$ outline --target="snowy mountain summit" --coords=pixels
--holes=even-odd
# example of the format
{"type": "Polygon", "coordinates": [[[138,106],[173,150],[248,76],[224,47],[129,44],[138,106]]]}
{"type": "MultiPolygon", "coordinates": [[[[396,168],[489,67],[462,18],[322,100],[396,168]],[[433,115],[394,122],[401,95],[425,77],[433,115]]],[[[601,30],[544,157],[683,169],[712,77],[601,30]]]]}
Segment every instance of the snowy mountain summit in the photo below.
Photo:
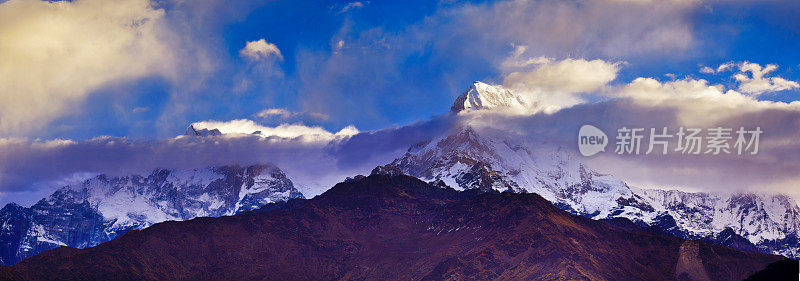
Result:
{"type": "Polygon", "coordinates": [[[544,142],[523,136],[486,128],[465,127],[453,133],[413,147],[406,154],[392,162],[390,166],[397,167],[406,174],[440,185],[444,184],[458,190],[471,189],[537,193],[557,206],[573,213],[597,219],[621,216],[637,221],[652,222],[655,218],[651,207],[643,203],[644,198],[638,195],[624,182],[612,176],[593,171],[567,150],[544,142]]]}
{"type": "MultiPolygon", "coordinates": [[[[574,152],[528,135],[521,135],[488,126],[477,127],[466,125],[425,142],[413,146],[403,155],[383,168],[388,170],[399,169],[402,173],[417,177],[438,186],[449,186],[459,190],[471,189],[537,193],[561,209],[594,219],[626,218],[641,226],[652,226],[684,239],[703,240],[744,250],[778,254],[794,258],[800,257],[800,209],[795,200],[786,195],[745,193],[727,194],[696,193],[666,190],[636,188],[613,176],[594,171],[574,152]]],[[[475,81],[456,101],[451,111],[457,113],[467,110],[496,109],[525,106],[524,100],[507,90],[475,81]]]]}
{"type": "Polygon", "coordinates": [[[453,113],[457,113],[472,110],[495,109],[507,109],[524,111],[529,107],[530,103],[522,96],[516,94],[511,91],[500,86],[494,86],[478,81],[476,81],[465,91],[457,98],[450,111],[453,113]]]}
{"type": "Polygon", "coordinates": [[[178,170],[157,169],[146,175],[132,175],[117,177],[99,175],[82,182],[62,187],[48,197],[27,208],[11,203],[0,210],[0,264],[12,264],[43,251],[62,246],[81,248],[90,247],[113,239],[131,230],[142,229],[159,222],[188,220],[197,217],[214,217],[230,215],[257,209],[269,203],[303,197],[281,170],[272,165],[254,165],[249,167],[233,166],[223,166],[200,169],[178,170]]]}
{"type": "Polygon", "coordinates": [[[450,134],[411,147],[408,152],[382,169],[387,170],[399,169],[402,173],[420,178],[437,186],[448,186],[458,190],[471,189],[537,193],[561,209],[594,219],[625,218],[641,226],[653,226],[682,239],[702,240],[748,251],[778,254],[793,258],[800,258],[800,209],[793,199],[785,195],[767,195],[747,193],[729,194],[690,193],[671,190],[643,189],[632,187],[614,176],[594,171],[568,150],[544,142],[528,140],[528,137],[486,128],[465,127],[450,134]]]}

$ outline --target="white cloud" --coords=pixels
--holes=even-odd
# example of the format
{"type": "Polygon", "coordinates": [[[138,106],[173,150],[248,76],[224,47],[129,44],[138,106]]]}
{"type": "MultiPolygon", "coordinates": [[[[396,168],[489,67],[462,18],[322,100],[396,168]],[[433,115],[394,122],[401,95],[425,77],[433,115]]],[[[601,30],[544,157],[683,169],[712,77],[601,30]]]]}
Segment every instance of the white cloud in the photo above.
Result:
{"type": "Polygon", "coordinates": [[[309,118],[323,121],[327,120],[331,117],[328,115],[323,113],[313,112],[305,112],[301,114],[308,116],[309,118]]]}
{"type": "Polygon", "coordinates": [[[253,116],[261,118],[271,118],[288,119],[293,118],[300,117],[318,120],[326,120],[330,118],[329,116],[321,113],[309,112],[296,112],[292,111],[282,108],[269,108],[258,112],[253,116]]]}
{"type": "Polygon", "coordinates": [[[359,133],[359,131],[352,125],[346,127],[334,134],[319,126],[308,126],[301,124],[282,124],[274,127],[264,126],[248,119],[238,119],[229,121],[217,121],[213,120],[197,122],[191,125],[198,130],[206,129],[210,130],[217,129],[223,134],[235,137],[243,135],[256,135],[268,138],[274,137],[288,139],[298,139],[306,141],[319,142],[325,142],[333,140],[337,138],[348,137],[359,133]]]}
{"type": "Polygon", "coordinates": [[[21,135],[43,128],[50,122],[73,111],[92,92],[109,83],[155,75],[173,76],[175,61],[172,48],[163,39],[165,34],[162,30],[164,11],[153,7],[148,0],[131,0],[111,1],[95,0],[57,1],[13,0],[0,4],[0,92],[0,133],[8,135],[21,135]]]}
{"type": "Polygon", "coordinates": [[[542,56],[536,57],[524,57],[524,55],[527,50],[527,46],[521,45],[517,45],[511,53],[512,54],[502,62],[500,66],[501,69],[512,69],[526,67],[531,65],[552,63],[555,59],[542,56]]]}
{"type": "Polygon", "coordinates": [[[727,90],[721,85],[712,85],[706,80],[689,78],[666,82],[661,82],[652,78],[637,78],[630,83],[614,91],[610,91],[606,93],[612,96],[629,98],[641,106],[666,106],[674,108],[678,111],[677,117],[682,124],[691,125],[704,125],[713,124],[720,120],[743,114],[756,112],[762,110],[777,109],[800,110],[800,102],[789,103],[766,101],[760,101],[752,97],[733,90],[727,90]]]}
{"type": "Polygon", "coordinates": [[[620,68],[620,63],[613,63],[597,59],[589,61],[584,59],[565,59],[560,61],[556,61],[543,57],[529,59],[525,64],[534,64],[538,66],[529,71],[513,72],[509,73],[504,79],[503,85],[507,86],[524,85],[524,87],[533,87],[544,90],[568,93],[575,93],[596,91],[615,79],[620,68]]]}
{"type": "Polygon", "coordinates": [[[281,60],[284,59],[280,51],[274,43],[268,43],[264,38],[254,41],[248,41],[243,49],[240,50],[240,56],[247,59],[254,61],[270,58],[274,56],[281,60]]]}
{"type": "Polygon", "coordinates": [[[734,68],[735,64],[733,62],[729,62],[727,63],[721,64],[716,70],[716,72],[722,72],[730,70],[734,68]]]}
{"type": "Polygon", "coordinates": [[[601,60],[567,59],[557,61],[551,58],[542,57],[526,58],[522,59],[521,54],[525,52],[524,47],[517,47],[510,58],[505,60],[503,64],[507,69],[518,69],[505,75],[502,86],[513,90],[527,97],[539,107],[547,111],[553,111],[565,107],[574,105],[583,102],[579,94],[598,91],[615,79],[620,68],[620,64],[601,60]]]}
{"type": "Polygon", "coordinates": [[[513,0],[497,2],[484,8],[468,6],[458,13],[447,14],[460,17],[452,21],[457,28],[469,33],[470,40],[482,39],[487,41],[504,42],[513,42],[527,46],[539,55],[563,55],[576,52],[592,56],[623,57],[653,53],[668,54],[674,51],[685,51],[692,47],[696,41],[689,16],[690,12],[696,5],[688,5],[675,1],[659,1],[654,5],[633,5],[611,1],[540,1],[513,0]]]}
{"type": "Polygon", "coordinates": [[[278,117],[282,119],[290,118],[296,115],[296,113],[282,108],[269,108],[271,109],[266,109],[259,112],[255,114],[256,117],[265,118],[278,117]]]}
{"type": "Polygon", "coordinates": [[[723,72],[730,71],[738,68],[738,72],[733,74],[733,78],[738,82],[737,90],[742,93],[757,96],[766,93],[800,88],[800,84],[796,82],[779,77],[767,77],[769,73],[777,70],[778,65],[772,64],[768,64],[764,66],[754,63],[745,61],[743,62],[729,62],[722,64],[715,70],[707,66],[700,69],[700,73],[717,74],[723,72]]]}
{"type": "Polygon", "coordinates": [[[742,62],[739,66],[740,73],[735,74],[734,78],[740,83],[738,89],[741,92],[758,96],[764,93],[781,91],[800,88],[800,84],[794,81],[787,80],[780,77],[765,77],[767,74],[776,70],[778,66],[774,64],[768,64],[763,67],[759,64],[747,62],[742,62]]]}
{"type": "Polygon", "coordinates": [[[335,53],[341,50],[345,45],[345,41],[343,40],[338,40],[334,46],[335,53]]]}
{"type": "Polygon", "coordinates": [[[700,73],[713,74],[715,73],[715,70],[707,66],[703,66],[699,71],[700,73]]]}
{"type": "MultiPolygon", "coordinates": [[[[731,191],[736,188],[762,192],[766,190],[799,194],[797,189],[789,183],[800,180],[796,172],[798,163],[795,158],[800,149],[796,142],[800,122],[800,100],[789,103],[759,100],[755,97],[720,85],[714,85],[705,80],[688,78],[673,81],[661,82],[651,78],[638,78],[630,83],[607,93],[615,97],[623,97],[633,102],[614,101],[617,107],[612,110],[603,110],[604,114],[612,113],[617,123],[608,127],[616,129],[622,126],[655,127],[666,126],[675,131],[680,126],[700,128],[710,128],[719,126],[731,128],[752,128],[759,127],[765,132],[761,141],[758,155],[723,157],[687,157],[679,154],[668,156],[632,158],[619,157],[612,153],[595,159],[599,165],[632,184],[650,187],[669,187],[705,190],[731,191]]],[[[604,119],[601,124],[615,121],[604,119]]]]}
{"type": "Polygon", "coordinates": [[[334,135],[339,136],[352,136],[360,133],[360,132],[356,127],[352,125],[348,125],[339,131],[334,135]]]}
{"type": "Polygon", "coordinates": [[[662,4],[666,3],[675,4],[693,4],[703,2],[700,0],[606,0],[609,2],[629,3],[632,4],[662,4]]]}
{"type": "Polygon", "coordinates": [[[355,1],[357,2],[351,2],[346,4],[340,11],[340,13],[343,13],[353,9],[361,8],[365,6],[365,4],[359,1],[355,1]]]}

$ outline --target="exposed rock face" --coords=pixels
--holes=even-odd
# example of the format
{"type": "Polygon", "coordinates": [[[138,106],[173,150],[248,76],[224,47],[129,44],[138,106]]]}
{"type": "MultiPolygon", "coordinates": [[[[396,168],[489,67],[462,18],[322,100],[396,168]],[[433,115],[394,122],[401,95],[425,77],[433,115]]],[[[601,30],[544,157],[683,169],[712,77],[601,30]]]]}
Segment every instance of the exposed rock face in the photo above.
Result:
{"type": "Polygon", "coordinates": [[[161,223],[143,230],[137,230],[104,244],[82,250],[64,247],[43,253],[14,265],[0,268],[0,279],[51,279],[178,280],[220,279],[243,280],[443,280],[448,279],[471,280],[678,280],[682,276],[713,276],[713,280],[741,280],[784,257],[744,252],[721,246],[649,232],[635,226],[620,227],[610,222],[593,220],[561,211],[537,194],[458,191],[433,186],[412,177],[378,173],[338,185],[310,200],[292,200],[272,210],[225,217],[161,223]]]}
{"type": "Polygon", "coordinates": [[[0,264],[11,264],[46,250],[61,246],[81,248],[90,247],[110,240],[133,229],[141,229],[156,223],[169,220],[185,220],[197,217],[213,217],[229,215],[257,209],[268,203],[304,197],[278,168],[271,165],[255,165],[250,167],[226,166],[192,170],[155,170],[147,176],[133,175],[121,177],[111,177],[100,175],[80,183],[64,187],[29,208],[25,208],[12,203],[0,210],[0,264]]]}
{"type": "Polygon", "coordinates": [[[195,128],[194,125],[190,125],[185,132],[184,135],[189,136],[199,136],[203,137],[208,136],[219,136],[223,134],[217,129],[212,129],[210,130],[206,128],[198,129],[195,128]]]}

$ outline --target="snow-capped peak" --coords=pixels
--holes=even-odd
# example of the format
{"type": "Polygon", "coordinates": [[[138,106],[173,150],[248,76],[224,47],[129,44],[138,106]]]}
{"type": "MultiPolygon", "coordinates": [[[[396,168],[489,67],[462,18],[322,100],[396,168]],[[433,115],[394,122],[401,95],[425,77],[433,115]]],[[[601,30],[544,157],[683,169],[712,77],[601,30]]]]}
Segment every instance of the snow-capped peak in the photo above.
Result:
{"type": "Polygon", "coordinates": [[[40,252],[60,246],[83,248],[93,246],[110,240],[133,229],[141,229],[160,222],[172,220],[186,220],[198,217],[214,217],[230,215],[255,210],[270,203],[303,197],[290,180],[279,168],[269,164],[246,166],[221,166],[196,169],[156,169],[148,174],[132,174],[124,176],[108,176],[103,174],[65,186],[28,208],[11,203],[0,210],[0,265],[11,264],[40,252]]]}
{"type": "Polygon", "coordinates": [[[458,97],[451,108],[451,112],[456,113],[468,110],[478,110],[487,109],[508,108],[518,110],[524,110],[528,108],[529,102],[523,97],[511,91],[500,86],[494,86],[478,81],[476,81],[464,92],[458,97]]]}
{"type": "Polygon", "coordinates": [[[594,219],[625,218],[639,225],[655,226],[666,232],[685,239],[698,239],[746,250],[779,254],[795,258],[800,256],[800,208],[792,198],[785,195],[696,193],[632,188],[619,178],[594,171],[570,151],[559,146],[508,132],[482,127],[467,127],[411,147],[407,153],[390,164],[404,173],[440,186],[449,186],[456,189],[474,189],[536,193],[564,210],[594,219]]]}

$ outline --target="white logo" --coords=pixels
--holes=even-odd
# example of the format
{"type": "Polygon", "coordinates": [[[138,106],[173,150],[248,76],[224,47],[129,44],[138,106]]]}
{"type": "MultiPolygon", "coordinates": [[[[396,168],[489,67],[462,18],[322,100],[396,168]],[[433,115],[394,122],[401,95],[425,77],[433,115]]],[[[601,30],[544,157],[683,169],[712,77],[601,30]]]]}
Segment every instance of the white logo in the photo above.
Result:
{"type": "Polygon", "coordinates": [[[597,128],[591,125],[584,125],[579,129],[578,142],[579,152],[584,156],[592,156],[602,151],[604,152],[606,147],[608,143],[608,137],[604,132],[597,128]]]}

